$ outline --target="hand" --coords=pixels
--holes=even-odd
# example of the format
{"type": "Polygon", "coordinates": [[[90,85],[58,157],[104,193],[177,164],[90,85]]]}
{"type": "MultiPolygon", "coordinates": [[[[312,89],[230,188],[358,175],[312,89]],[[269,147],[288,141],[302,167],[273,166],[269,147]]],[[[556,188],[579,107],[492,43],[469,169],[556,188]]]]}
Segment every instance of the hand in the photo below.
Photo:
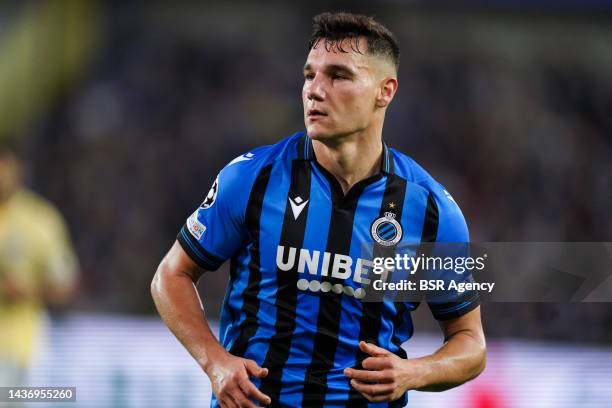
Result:
{"type": "Polygon", "coordinates": [[[359,345],[360,349],[371,356],[362,361],[363,370],[359,370],[351,368],[346,368],[343,373],[352,380],[349,383],[367,399],[372,402],[389,401],[393,401],[398,399],[409,389],[418,388],[417,383],[420,377],[420,367],[416,361],[412,360],[404,359],[384,349],[373,344],[361,341],[359,345]]]}
{"type": "Polygon", "coordinates": [[[206,371],[211,381],[212,389],[218,400],[221,407],[226,407],[230,408],[239,407],[256,408],[257,406],[250,399],[254,399],[265,405],[272,403],[270,397],[264,394],[256,388],[249,378],[251,376],[262,378],[268,374],[268,369],[258,366],[255,361],[234,356],[224,351],[219,357],[218,357],[207,367],[206,371]]]}
{"type": "Polygon", "coordinates": [[[34,293],[30,290],[30,291],[22,284],[7,274],[2,274],[0,277],[0,300],[2,300],[8,304],[17,303],[24,300],[34,297],[34,293]]]}

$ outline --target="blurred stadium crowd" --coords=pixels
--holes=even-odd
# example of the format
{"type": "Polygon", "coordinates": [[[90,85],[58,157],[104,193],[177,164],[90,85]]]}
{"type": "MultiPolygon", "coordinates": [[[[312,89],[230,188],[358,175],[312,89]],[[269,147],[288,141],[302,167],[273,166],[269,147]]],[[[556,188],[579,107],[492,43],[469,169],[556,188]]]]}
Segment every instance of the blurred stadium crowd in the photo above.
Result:
{"type": "MultiPolygon", "coordinates": [[[[148,285],[158,263],[188,215],[202,201],[217,171],[231,159],[257,145],[270,143],[303,128],[300,94],[310,19],[321,8],[283,4],[192,5],[172,8],[159,2],[138,7],[113,3],[97,7],[92,19],[98,31],[87,61],[51,102],[20,131],[19,149],[30,165],[28,183],[59,207],[67,220],[82,267],[82,282],[77,304],[79,310],[136,313],[152,313],[148,285]]],[[[491,11],[461,12],[403,8],[392,2],[377,7],[364,5],[353,10],[376,15],[398,35],[402,49],[399,92],[388,114],[383,138],[392,146],[410,155],[446,186],[463,209],[474,241],[612,241],[612,60],[604,45],[612,43],[612,30],[607,22],[579,16],[491,11]]],[[[487,335],[612,343],[612,306],[608,304],[501,304],[487,304],[482,312],[487,335]]],[[[207,277],[202,291],[209,314],[217,314],[228,272],[223,269],[207,277]]],[[[423,319],[416,330],[434,323],[423,319]]],[[[44,67],[31,75],[45,75],[44,67]]]]}

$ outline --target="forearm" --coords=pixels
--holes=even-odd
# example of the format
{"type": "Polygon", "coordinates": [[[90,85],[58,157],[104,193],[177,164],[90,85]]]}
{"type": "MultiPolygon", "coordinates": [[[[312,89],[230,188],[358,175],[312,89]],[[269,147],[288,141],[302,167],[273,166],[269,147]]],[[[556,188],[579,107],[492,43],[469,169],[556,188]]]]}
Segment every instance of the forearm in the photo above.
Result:
{"type": "Polygon", "coordinates": [[[486,348],[484,339],[467,331],[459,331],[452,336],[433,354],[416,359],[419,363],[422,375],[416,388],[421,391],[443,391],[460,385],[476,377],[484,370],[486,362],[486,348]]]}
{"type": "Polygon", "coordinates": [[[175,273],[171,274],[164,271],[165,264],[162,262],[151,284],[151,292],[158,311],[162,319],[167,326],[203,369],[206,369],[210,361],[210,356],[221,351],[225,351],[219,343],[212,332],[201,307],[200,301],[194,285],[189,276],[175,273]]]}

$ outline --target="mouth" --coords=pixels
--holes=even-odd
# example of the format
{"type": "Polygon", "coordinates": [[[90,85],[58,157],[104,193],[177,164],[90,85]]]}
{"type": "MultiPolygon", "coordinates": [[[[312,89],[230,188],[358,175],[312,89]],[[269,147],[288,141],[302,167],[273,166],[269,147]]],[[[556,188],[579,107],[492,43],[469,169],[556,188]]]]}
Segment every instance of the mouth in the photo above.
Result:
{"type": "Polygon", "coordinates": [[[317,109],[309,109],[307,112],[307,117],[310,119],[318,119],[327,115],[326,113],[317,109]]]}

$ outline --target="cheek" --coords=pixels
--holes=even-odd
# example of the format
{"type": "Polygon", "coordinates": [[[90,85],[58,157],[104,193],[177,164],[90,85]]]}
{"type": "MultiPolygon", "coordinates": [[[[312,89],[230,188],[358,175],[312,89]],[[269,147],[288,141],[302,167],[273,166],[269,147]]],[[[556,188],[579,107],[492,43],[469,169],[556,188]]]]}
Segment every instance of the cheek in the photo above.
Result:
{"type": "Polygon", "coordinates": [[[360,86],[356,86],[343,90],[341,93],[343,100],[350,106],[352,110],[359,110],[361,111],[368,110],[374,102],[375,96],[373,92],[372,87],[367,84],[361,84],[360,86]]]}
{"type": "Polygon", "coordinates": [[[365,118],[372,109],[371,108],[372,103],[370,103],[371,99],[371,95],[367,93],[363,92],[355,92],[345,96],[345,109],[349,112],[354,116],[366,119],[365,118]]]}

